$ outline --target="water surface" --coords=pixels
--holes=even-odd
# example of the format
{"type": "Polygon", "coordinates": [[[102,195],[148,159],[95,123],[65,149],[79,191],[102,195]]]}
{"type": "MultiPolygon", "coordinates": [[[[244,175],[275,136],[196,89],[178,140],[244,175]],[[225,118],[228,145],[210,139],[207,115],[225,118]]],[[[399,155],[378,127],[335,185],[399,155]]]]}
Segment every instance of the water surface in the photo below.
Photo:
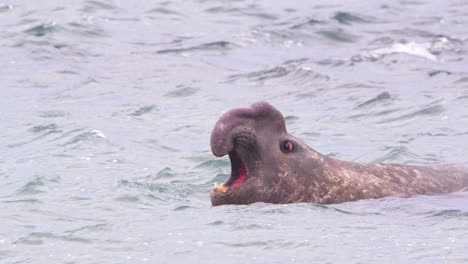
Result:
{"type": "Polygon", "coordinates": [[[209,191],[215,181],[225,181],[230,171],[228,158],[217,159],[210,153],[209,140],[212,127],[223,112],[261,100],[269,101],[285,114],[289,131],[320,152],[340,159],[368,162],[393,162],[409,164],[468,164],[468,4],[461,1],[176,1],[6,1],[0,2],[0,123],[2,130],[0,134],[0,262],[6,263],[382,263],[468,263],[468,195],[464,193],[432,197],[388,198],[325,206],[309,204],[229,206],[210,207],[209,191]]]}

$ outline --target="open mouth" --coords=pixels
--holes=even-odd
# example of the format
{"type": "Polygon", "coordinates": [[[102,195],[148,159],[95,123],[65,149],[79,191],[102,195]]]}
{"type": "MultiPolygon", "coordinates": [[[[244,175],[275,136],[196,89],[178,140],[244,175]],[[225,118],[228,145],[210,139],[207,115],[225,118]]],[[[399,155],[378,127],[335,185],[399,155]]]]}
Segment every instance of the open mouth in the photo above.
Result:
{"type": "Polygon", "coordinates": [[[244,163],[235,151],[231,151],[233,152],[229,153],[229,157],[231,162],[231,177],[226,181],[228,182],[219,184],[217,183],[214,184],[214,188],[219,190],[223,192],[224,193],[230,190],[233,190],[237,188],[245,182],[248,178],[247,169],[244,163]]]}

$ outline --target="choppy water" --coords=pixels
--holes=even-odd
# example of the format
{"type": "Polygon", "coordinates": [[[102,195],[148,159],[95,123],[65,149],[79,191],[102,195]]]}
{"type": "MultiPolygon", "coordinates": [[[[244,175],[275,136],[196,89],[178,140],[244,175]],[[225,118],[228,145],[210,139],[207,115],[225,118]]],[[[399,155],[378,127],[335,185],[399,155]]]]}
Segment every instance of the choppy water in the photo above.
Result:
{"type": "Polygon", "coordinates": [[[311,204],[229,206],[211,207],[208,193],[214,182],[226,180],[230,169],[228,158],[216,159],[210,154],[209,139],[213,125],[224,111],[266,99],[283,112],[287,120],[289,131],[322,153],[348,160],[428,164],[451,163],[468,165],[468,4],[464,1],[75,1],[4,1],[0,2],[0,195],[0,263],[398,263],[468,263],[468,195],[463,193],[441,196],[369,200],[330,206],[319,206],[311,204]]]}

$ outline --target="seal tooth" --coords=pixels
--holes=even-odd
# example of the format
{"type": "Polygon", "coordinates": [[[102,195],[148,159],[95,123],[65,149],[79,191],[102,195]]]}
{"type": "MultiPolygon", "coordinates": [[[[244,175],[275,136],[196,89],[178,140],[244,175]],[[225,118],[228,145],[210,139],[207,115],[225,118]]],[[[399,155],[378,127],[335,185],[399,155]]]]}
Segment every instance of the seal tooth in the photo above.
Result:
{"type": "Polygon", "coordinates": [[[214,189],[220,190],[221,192],[225,193],[228,189],[227,185],[226,185],[223,183],[219,183],[215,182],[214,185],[214,189]]]}

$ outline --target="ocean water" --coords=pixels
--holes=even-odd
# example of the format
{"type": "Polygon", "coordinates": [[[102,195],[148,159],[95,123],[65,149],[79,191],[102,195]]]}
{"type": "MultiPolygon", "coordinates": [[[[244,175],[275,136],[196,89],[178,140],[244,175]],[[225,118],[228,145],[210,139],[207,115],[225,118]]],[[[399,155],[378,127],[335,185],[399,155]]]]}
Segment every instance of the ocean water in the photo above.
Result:
{"type": "Polygon", "coordinates": [[[211,206],[209,192],[214,183],[226,180],[230,171],[228,158],[214,158],[209,147],[210,131],[223,112],[262,100],[270,102],[285,115],[289,132],[320,152],[344,160],[414,164],[468,164],[468,1],[254,1],[248,0],[226,1],[94,1],[22,1],[2,0],[0,7],[0,263],[404,263],[468,263],[468,194],[463,192],[440,196],[418,196],[406,199],[393,197],[326,206],[307,204],[276,205],[259,203],[246,206],[211,206]]]}

